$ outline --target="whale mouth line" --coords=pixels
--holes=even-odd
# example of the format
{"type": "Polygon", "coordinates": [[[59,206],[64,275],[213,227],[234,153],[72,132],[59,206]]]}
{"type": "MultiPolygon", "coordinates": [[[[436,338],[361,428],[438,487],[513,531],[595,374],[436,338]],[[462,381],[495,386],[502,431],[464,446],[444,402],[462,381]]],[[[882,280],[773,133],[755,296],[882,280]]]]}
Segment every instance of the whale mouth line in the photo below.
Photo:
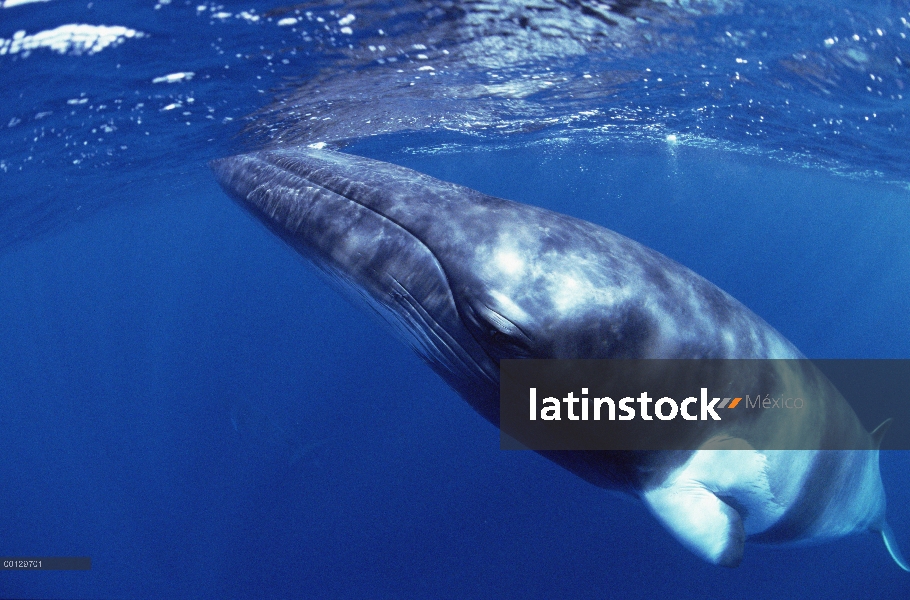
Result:
{"type": "MultiPolygon", "coordinates": [[[[372,270],[373,279],[392,289],[386,298],[378,298],[363,290],[359,295],[426,361],[457,375],[469,372],[480,374],[491,384],[498,385],[498,373],[492,373],[464,348],[457,340],[410,291],[403,283],[393,275],[372,270]]],[[[320,189],[364,209],[378,218],[393,225],[420,247],[432,258],[451,305],[460,322],[464,326],[464,315],[455,299],[450,276],[432,248],[405,224],[354,197],[350,188],[342,182],[332,186],[332,176],[318,177],[319,173],[324,167],[305,172],[294,168],[294,164],[269,151],[264,151],[251,158],[283,173],[294,183],[287,182],[281,186],[290,189],[310,188],[320,189]]],[[[358,287],[356,280],[347,274],[343,266],[326,264],[323,260],[315,259],[316,263],[344,287],[358,287]]],[[[315,206],[315,202],[297,217],[302,224],[315,206]]],[[[243,202],[259,205],[248,194],[243,202]]]]}
{"type": "Polygon", "coordinates": [[[397,305],[402,308],[402,313],[411,323],[420,321],[426,327],[412,327],[413,331],[425,332],[423,337],[428,343],[428,353],[419,352],[428,362],[433,361],[457,374],[456,362],[441,360],[440,348],[444,348],[452,358],[456,359],[465,371],[474,370],[482,375],[491,383],[498,384],[498,379],[493,377],[467,352],[457,342],[449,333],[417,300],[395,277],[390,275],[390,279],[398,289],[395,298],[397,305]]]}

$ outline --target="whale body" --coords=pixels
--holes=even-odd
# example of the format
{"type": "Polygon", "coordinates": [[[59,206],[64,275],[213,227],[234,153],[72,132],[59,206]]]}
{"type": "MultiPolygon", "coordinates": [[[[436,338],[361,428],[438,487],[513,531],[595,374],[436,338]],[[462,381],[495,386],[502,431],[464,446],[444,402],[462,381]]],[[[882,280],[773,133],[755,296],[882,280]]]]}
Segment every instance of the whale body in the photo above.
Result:
{"type": "MultiPolygon", "coordinates": [[[[508,358],[553,358],[796,359],[803,355],[777,331],[735,299],[690,270],[655,251],[606,228],[553,211],[490,196],[395,165],[333,151],[302,147],[288,147],[249,153],[214,161],[211,166],[223,188],[255,217],[331,278],[386,319],[427,363],[482,416],[499,427],[499,361],[508,358]]],[[[757,450],[741,437],[683,452],[547,451],[541,454],[597,486],[638,496],[681,543],[710,563],[735,567],[742,560],[745,540],[773,544],[796,544],[823,541],[862,531],[879,532],[894,560],[908,571],[885,517],[885,496],[879,472],[879,445],[886,426],[867,433],[851,410],[835,410],[838,435],[850,437],[852,450],[757,450]]],[[[832,427],[830,420],[813,427],[832,427]]]]}

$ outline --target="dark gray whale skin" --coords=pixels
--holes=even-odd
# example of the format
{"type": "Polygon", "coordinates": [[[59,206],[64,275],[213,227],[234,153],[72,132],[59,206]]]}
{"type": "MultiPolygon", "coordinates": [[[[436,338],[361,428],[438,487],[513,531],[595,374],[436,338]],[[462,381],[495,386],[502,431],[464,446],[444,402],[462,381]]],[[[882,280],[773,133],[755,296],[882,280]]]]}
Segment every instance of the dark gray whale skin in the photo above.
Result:
{"type": "MultiPolygon", "coordinates": [[[[559,213],[487,195],[392,164],[321,149],[290,147],[249,153],[214,161],[211,166],[222,187],[255,217],[354,296],[361,298],[394,326],[439,375],[488,421],[499,426],[499,359],[512,358],[801,358],[799,351],[767,323],[713,284],[671,259],[606,228],[559,213]]],[[[879,530],[896,561],[905,568],[885,520],[885,499],[878,468],[879,431],[867,433],[850,410],[831,405],[838,435],[856,436],[857,451],[756,451],[744,439],[719,449],[688,452],[542,452],[546,457],[595,485],[639,496],[683,544],[712,563],[733,567],[740,562],[746,537],[769,543],[797,543],[835,538],[856,531],[879,530]]],[[[826,431],[803,433],[823,437],[826,431]]]]}

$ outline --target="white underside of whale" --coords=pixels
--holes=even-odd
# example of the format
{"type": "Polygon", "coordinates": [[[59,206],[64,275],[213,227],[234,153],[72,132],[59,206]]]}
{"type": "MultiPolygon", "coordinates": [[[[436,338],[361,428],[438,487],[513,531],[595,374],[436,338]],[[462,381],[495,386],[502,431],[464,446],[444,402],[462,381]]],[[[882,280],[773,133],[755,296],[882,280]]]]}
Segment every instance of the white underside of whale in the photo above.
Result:
{"type": "Polygon", "coordinates": [[[889,542],[886,532],[884,491],[878,473],[878,451],[825,451],[838,453],[824,458],[844,467],[836,471],[835,477],[821,477],[814,468],[819,452],[804,450],[757,451],[743,440],[732,438],[714,438],[690,456],[686,462],[666,475],[664,479],[641,493],[641,497],[653,513],[684,546],[711,563],[726,566],[737,566],[742,559],[744,543],[748,537],[767,531],[792,514],[811,516],[811,521],[798,523],[792,539],[782,542],[790,544],[807,544],[821,542],[861,531],[881,531],[889,550],[898,564],[906,564],[889,542]],[[809,498],[824,504],[807,509],[798,505],[809,498]],[[804,493],[808,486],[815,486],[820,493],[804,493]]]}

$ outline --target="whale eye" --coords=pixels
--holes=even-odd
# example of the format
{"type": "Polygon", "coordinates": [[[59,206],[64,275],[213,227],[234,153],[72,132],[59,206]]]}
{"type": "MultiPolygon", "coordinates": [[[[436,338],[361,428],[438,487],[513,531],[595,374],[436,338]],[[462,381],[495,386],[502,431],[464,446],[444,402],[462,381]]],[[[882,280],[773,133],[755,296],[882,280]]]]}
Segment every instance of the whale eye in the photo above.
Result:
{"type": "Polygon", "coordinates": [[[499,313],[480,303],[472,303],[471,308],[479,329],[486,334],[483,341],[497,350],[495,354],[510,358],[519,358],[531,356],[532,340],[514,323],[499,313]]]}

